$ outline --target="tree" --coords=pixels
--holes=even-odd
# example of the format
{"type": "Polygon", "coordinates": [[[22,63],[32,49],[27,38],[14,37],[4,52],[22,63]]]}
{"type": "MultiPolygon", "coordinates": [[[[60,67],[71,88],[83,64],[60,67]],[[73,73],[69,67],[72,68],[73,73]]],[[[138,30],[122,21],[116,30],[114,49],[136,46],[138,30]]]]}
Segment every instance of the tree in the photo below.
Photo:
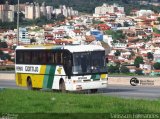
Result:
{"type": "Polygon", "coordinates": [[[17,46],[15,45],[13,45],[11,49],[14,50],[15,50],[17,46]]]}
{"type": "Polygon", "coordinates": [[[68,39],[72,38],[69,36],[64,36],[64,38],[68,39]]]}
{"type": "Polygon", "coordinates": [[[160,70],[160,63],[158,62],[157,62],[153,65],[154,69],[159,70],[160,70]]]}
{"type": "Polygon", "coordinates": [[[135,56],[135,55],[134,51],[130,51],[131,55],[130,53],[129,58],[131,58],[135,56]]]}
{"type": "Polygon", "coordinates": [[[31,44],[36,42],[37,41],[33,38],[29,40],[31,41],[30,42],[31,44]]]}
{"type": "Polygon", "coordinates": [[[8,46],[6,42],[0,42],[0,48],[8,48],[8,46]]]}
{"type": "Polygon", "coordinates": [[[5,29],[12,29],[16,28],[16,24],[13,22],[2,22],[0,19],[0,28],[5,29]]]}
{"type": "Polygon", "coordinates": [[[113,40],[125,39],[125,35],[124,35],[122,30],[115,31],[111,30],[107,30],[106,32],[105,30],[105,34],[110,35],[112,35],[113,40]]]}
{"type": "Polygon", "coordinates": [[[134,61],[134,64],[138,69],[140,64],[144,64],[143,59],[143,57],[139,56],[137,56],[134,61]]]}
{"type": "Polygon", "coordinates": [[[143,73],[141,69],[139,69],[135,71],[135,74],[142,75],[143,75],[143,73]]]}
{"type": "Polygon", "coordinates": [[[119,50],[115,50],[117,51],[113,54],[116,56],[120,56],[121,52],[119,50]]]}
{"type": "Polygon", "coordinates": [[[131,25],[127,24],[129,23],[125,21],[124,23],[124,27],[129,27],[131,25]]]}
{"type": "Polygon", "coordinates": [[[143,38],[144,42],[148,42],[149,41],[152,39],[152,35],[150,35],[145,38],[143,38]]]}
{"type": "Polygon", "coordinates": [[[1,58],[3,59],[1,60],[7,60],[5,59],[11,60],[11,56],[8,54],[4,54],[1,58]]]}
{"type": "MultiPolygon", "coordinates": [[[[19,22],[23,22],[23,20],[25,17],[25,16],[21,11],[19,14],[19,22]]],[[[14,14],[15,18],[14,16],[14,21],[17,21],[17,12],[15,12],[14,14]]]]}
{"type": "Polygon", "coordinates": [[[153,60],[154,58],[153,53],[149,52],[147,53],[147,57],[149,60],[153,60]]]}
{"type": "Polygon", "coordinates": [[[129,73],[130,72],[128,68],[126,66],[122,66],[120,69],[121,73],[129,73]]]}
{"type": "Polygon", "coordinates": [[[57,20],[60,21],[64,21],[65,20],[65,16],[62,14],[58,14],[57,16],[57,20]]]}
{"type": "Polygon", "coordinates": [[[117,27],[121,27],[123,26],[119,23],[118,22],[117,27]]]}
{"type": "Polygon", "coordinates": [[[158,33],[156,34],[160,34],[160,30],[156,29],[158,28],[153,28],[153,32],[158,33]]]}
{"type": "Polygon", "coordinates": [[[47,22],[47,18],[45,16],[41,16],[41,17],[36,19],[33,21],[36,25],[41,26],[47,22]]]}
{"type": "Polygon", "coordinates": [[[2,56],[4,54],[2,50],[0,50],[0,56],[2,56]]]}
{"type": "Polygon", "coordinates": [[[160,17],[159,17],[157,19],[160,23],[160,17]]]}
{"type": "Polygon", "coordinates": [[[123,3],[128,4],[129,4],[129,0],[122,0],[123,3]]]}
{"type": "Polygon", "coordinates": [[[108,72],[111,73],[119,73],[119,67],[117,65],[115,66],[112,65],[108,67],[108,72]]]}

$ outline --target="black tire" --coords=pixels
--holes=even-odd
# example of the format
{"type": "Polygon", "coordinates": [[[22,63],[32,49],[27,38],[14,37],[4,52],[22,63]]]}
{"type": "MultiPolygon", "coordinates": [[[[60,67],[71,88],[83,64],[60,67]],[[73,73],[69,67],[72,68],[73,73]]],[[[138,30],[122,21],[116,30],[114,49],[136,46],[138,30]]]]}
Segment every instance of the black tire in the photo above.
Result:
{"type": "Polygon", "coordinates": [[[31,79],[29,77],[27,80],[27,86],[28,90],[33,90],[32,83],[31,79]]]}
{"type": "Polygon", "coordinates": [[[66,89],[64,80],[61,80],[59,86],[60,90],[62,93],[66,93],[66,89]]]}
{"type": "Polygon", "coordinates": [[[97,93],[98,89],[91,89],[90,92],[93,93],[97,93]]]}

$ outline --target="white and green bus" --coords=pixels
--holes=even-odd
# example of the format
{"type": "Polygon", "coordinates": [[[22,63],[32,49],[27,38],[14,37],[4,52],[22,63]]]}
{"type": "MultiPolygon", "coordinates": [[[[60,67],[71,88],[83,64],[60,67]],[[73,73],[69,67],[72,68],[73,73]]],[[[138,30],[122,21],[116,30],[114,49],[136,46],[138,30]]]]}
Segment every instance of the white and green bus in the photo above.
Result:
{"type": "Polygon", "coordinates": [[[64,91],[71,91],[86,90],[90,89],[92,91],[90,92],[95,92],[99,89],[102,88],[106,88],[108,83],[108,78],[106,64],[105,55],[105,51],[103,47],[102,46],[94,45],[74,45],[58,46],[54,45],[56,46],[18,46],[16,49],[16,63],[15,67],[16,79],[16,84],[19,86],[27,87],[30,89],[52,89],[64,91]]]}

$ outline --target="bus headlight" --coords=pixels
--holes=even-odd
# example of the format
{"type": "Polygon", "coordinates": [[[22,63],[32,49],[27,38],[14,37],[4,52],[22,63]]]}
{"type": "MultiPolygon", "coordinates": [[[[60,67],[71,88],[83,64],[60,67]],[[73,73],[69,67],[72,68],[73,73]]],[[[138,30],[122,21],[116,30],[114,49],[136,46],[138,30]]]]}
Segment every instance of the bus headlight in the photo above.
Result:
{"type": "Polygon", "coordinates": [[[73,83],[77,83],[82,82],[82,80],[73,80],[73,83]]]}

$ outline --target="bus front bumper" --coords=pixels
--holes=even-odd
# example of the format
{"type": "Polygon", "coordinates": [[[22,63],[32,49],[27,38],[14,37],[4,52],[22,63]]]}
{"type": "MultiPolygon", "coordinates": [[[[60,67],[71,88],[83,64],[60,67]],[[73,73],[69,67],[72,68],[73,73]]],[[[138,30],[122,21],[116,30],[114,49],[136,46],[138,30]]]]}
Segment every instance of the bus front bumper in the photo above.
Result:
{"type": "Polygon", "coordinates": [[[106,88],[108,84],[108,80],[98,80],[100,81],[96,81],[84,82],[73,83],[73,85],[72,89],[69,90],[71,91],[85,90],[92,89],[97,89],[106,88]]]}

